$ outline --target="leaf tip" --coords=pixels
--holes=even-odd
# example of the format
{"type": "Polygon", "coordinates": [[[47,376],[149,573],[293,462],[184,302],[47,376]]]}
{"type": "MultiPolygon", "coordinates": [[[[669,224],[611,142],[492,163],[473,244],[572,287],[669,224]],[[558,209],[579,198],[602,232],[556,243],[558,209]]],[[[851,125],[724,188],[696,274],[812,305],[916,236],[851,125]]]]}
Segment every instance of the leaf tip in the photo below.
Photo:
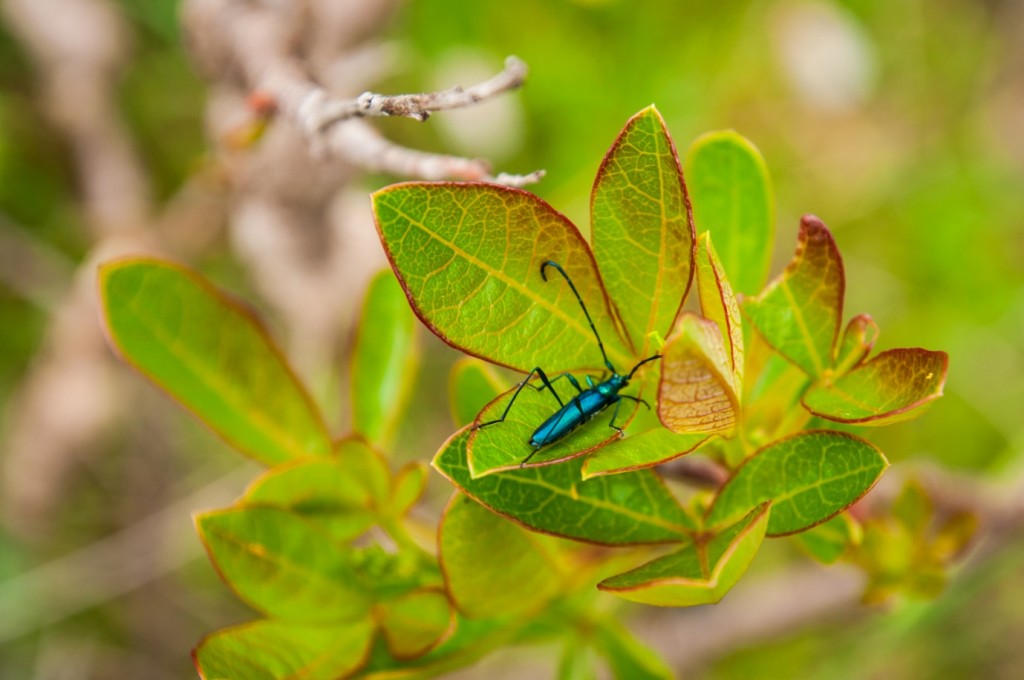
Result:
{"type": "Polygon", "coordinates": [[[822,220],[815,215],[811,214],[806,214],[801,217],[799,236],[800,240],[817,245],[828,245],[834,249],[836,248],[833,235],[822,220]]]}

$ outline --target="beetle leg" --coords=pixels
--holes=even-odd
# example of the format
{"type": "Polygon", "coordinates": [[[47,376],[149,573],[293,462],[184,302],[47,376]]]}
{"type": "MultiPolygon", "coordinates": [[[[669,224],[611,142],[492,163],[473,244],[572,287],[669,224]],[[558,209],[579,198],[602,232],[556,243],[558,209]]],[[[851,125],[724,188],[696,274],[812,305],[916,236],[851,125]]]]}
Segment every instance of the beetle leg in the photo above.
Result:
{"type": "Polygon", "coordinates": [[[650,410],[651,408],[650,404],[646,400],[629,395],[618,395],[624,399],[628,399],[635,402],[639,404],[643,404],[645,406],[650,410]]]}
{"type": "Polygon", "coordinates": [[[611,428],[615,429],[619,432],[620,436],[624,436],[623,429],[615,424],[616,419],[622,402],[622,398],[626,395],[616,395],[614,403],[615,405],[609,425],[611,428]]]}
{"type": "Polygon", "coordinates": [[[568,372],[560,374],[554,378],[549,380],[542,370],[537,367],[536,371],[544,383],[540,388],[531,384],[529,386],[533,389],[540,391],[548,389],[553,393],[559,402],[560,406],[564,405],[559,396],[553,388],[553,385],[561,379],[566,378],[578,392],[582,392],[583,390],[576,378],[568,372]]]}
{"type": "MultiPolygon", "coordinates": [[[[536,367],[527,374],[525,379],[519,383],[516,390],[501,416],[496,419],[475,425],[472,429],[478,429],[504,421],[507,415],[523,388],[528,386],[532,389],[539,391],[548,390],[555,398],[559,402],[559,407],[563,407],[564,405],[560,397],[553,387],[552,384],[568,373],[556,377],[554,380],[549,380],[544,371],[540,367],[536,367]],[[540,388],[529,383],[530,379],[535,373],[539,376],[543,384],[540,388]]],[[[575,379],[570,376],[571,380],[578,388],[578,384],[575,383],[575,379]]]]}

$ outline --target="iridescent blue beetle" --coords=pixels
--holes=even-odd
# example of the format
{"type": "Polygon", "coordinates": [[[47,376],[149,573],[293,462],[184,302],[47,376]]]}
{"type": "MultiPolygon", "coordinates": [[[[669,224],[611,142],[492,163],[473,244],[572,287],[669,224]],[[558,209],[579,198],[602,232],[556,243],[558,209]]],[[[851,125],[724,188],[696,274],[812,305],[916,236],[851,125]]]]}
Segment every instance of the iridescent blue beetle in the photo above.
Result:
{"type": "Polygon", "coordinates": [[[559,263],[549,260],[542,264],[540,272],[543,279],[547,281],[546,270],[549,266],[555,268],[567,282],[580,305],[598,344],[605,366],[612,375],[596,384],[591,376],[586,376],[587,389],[583,389],[575,377],[566,372],[550,380],[541,367],[535,367],[519,385],[500,418],[479,424],[473,429],[478,429],[504,421],[517,397],[524,387],[528,386],[539,391],[548,390],[558,402],[560,408],[535,430],[528,441],[532,451],[519,465],[525,465],[540,449],[563,439],[579,427],[611,406],[615,406],[609,425],[621,434],[623,429],[615,424],[621,400],[626,399],[649,406],[646,401],[630,395],[619,394],[621,390],[627,386],[638,369],[646,363],[659,359],[662,355],[655,355],[638,362],[626,376],[619,374],[608,358],[602,341],[583,301],[571,279],[559,263]],[[553,383],[565,377],[578,393],[564,404],[553,387],[553,383]],[[530,379],[534,374],[538,375],[544,387],[538,387],[530,384],[530,379]]]}

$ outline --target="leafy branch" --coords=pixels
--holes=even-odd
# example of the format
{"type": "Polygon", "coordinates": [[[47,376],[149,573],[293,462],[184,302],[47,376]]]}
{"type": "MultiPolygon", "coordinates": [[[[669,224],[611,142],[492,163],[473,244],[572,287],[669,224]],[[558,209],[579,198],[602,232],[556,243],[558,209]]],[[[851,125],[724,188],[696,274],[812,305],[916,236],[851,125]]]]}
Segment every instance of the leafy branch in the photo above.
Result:
{"type": "Polygon", "coordinates": [[[876,338],[870,318],[860,314],[840,333],[846,278],[832,233],[816,217],[803,218],[795,255],[782,273],[764,287],[770,252],[747,274],[744,240],[765,241],[773,229],[766,170],[755,148],[732,132],[701,137],[687,155],[698,188],[691,200],[671,136],[653,106],[631,118],[603,161],[592,194],[592,237],[586,240],[571,222],[533,194],[491,183],[405,183],[373,194],[378,231],[397,278],[380,275],[369,292],[353,363],[354,433],[336,440],[272,338],[246,308],[183,267],[140,257],[106,264],[100,277],[109,337],[125,358],[236,448],[270,468],[230,508],[197,515],[196,524],[211,559],[228,585],[265,618],[212,634],[195,651],[204,678],[259,671],[279,678],[302,672],[313,677],[370,676],[389,669],[436,675],[507,643],[558,636],[570,657],[590,646],[621,676],[671,674],[666,665],[591,604],[598,592],[657,606],[693,606],[720,601],[744,575],[765,539],[792,535],[818,561],[849,560],[869,575],[871,598],[928,594],[975,531],[970,513],[943,520],[925,494],[909,483],[894,503],[880,511],[860,503],[889,465],[881,450],[856,434],[826,427],[874,426],[918,415],[943,392],[947,355],[919,349],[889,350],[869,358],[876,338]],[[456,431],[436,452],[432,466],[456,488],[436,530],[436,549],[418,544],[409,515],[427,481],[422,463],[396,469],[388,453],[407,408],[417,352],[414,315],[444,341],[475,358],[455,365],[449,386],[456,431]],[[636,373],[627,396],[651,401],[652,411],[633,406],[619,435],[605,411],[525,462],[530,432],[560,404],[574,404],[587,386],[603,384],[602,370],[634,366],[657,355],[636,373]],[[521,391],[484,362],[521,371],[574,376],[521,391]],[[723,195],[740,196],[743,218],[707,212],[708,225],[695,222],[693,205],[723,206],[723,195]],[[547,261],[559,262],[574,288],[541,275],[547,261]],[[685,468],[686,489],[661,477],[660,466],[685,468]],[[591,312],[610,365],[580,310],[577,293],[591,312]],[[908,557],[901,572],[883,558],[895,549],[908,557]],[[473,427],[507,410],[507,418],[487,428],[473,427]],[[738,271],[745,293],[737,295],[731,281],[738,271]],[[738,195],[738,179],[758,186],[738,195]],[[720,257],[713,240],[727,244],[720,257]]]}

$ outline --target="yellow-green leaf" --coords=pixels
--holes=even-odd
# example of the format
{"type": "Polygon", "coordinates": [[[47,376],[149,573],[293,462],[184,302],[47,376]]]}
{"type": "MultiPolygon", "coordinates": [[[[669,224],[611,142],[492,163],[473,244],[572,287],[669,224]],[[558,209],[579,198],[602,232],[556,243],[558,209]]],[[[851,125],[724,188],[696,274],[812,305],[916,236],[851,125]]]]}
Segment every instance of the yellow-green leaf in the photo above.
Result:
{"type": "Polygon", "coordinates": [[[273,507],[245,506],[199,514],[196,518],[196,525],[211,560],[227,584],[244,600],[254,607],[271,616],[309,623],[361,621],[369,614],[370,606],[364,586],[357,581],[356,574],[342,550],[325,534],[293,513],[273,507]]]}
{"type": "Polygon", "coordinates": [[[749,295],[757,293],[765,282],[770,267],[775,227],[773,199],[768,172],[762,156],[752,143],[732,130],[707,133],[698,138],[687,153],[686,170],[694,206],[695,222],[699,232],[709,231],[713,234],[727,277],[737,291],[749,295]]]}
{"type": "Polygon", "coordinates": [[[835,369],[836,373],[841,375],[858,365],[868,356],[878,337],[879,328],[870,315],[861,314],[852,318],[845,329],[837,352],[835,369]]]}
{"type": "Polygon", "coordinates": [[[288,510],[301,516],[339,541],[350,541],[363,533],[374,524],[387,501],[390,476],[387,464],[379,454],[358,438],[347,438],[337,443],[335,457],[306,460],[275,467],[258,478],[246,491],[245,500],[248,504],[271,506],[288,510]]]}
{"type": "Polygon", "coordinates": [[[456,425],[461,427],[474,422],[479,411],[500,394],[508,389],[508,381],[503,381],[491,366],[477,359],[465,358],[454,363],[449,378],[449,395],[451,412],[456,425]]]}
{"type": "Polygon", "coordinates": [[[915,417],[921,413],[919,409],[942,396],[948,365],[948,355],[944,352],[936,352],[917,348],[888,350],[830,382],[822,381],[810,388],[803,397],[803,405],[815,415],[834,421],[864,425],[883,425],[915,417]]]}
{"type": "Polygon", "coordinates": [[[863,536],[863,531],[859,523],[847,513],[840,513],[829,520],[796,535],[797,539],[802,547],[813,557],[824,564],[831,564],[835,562],[852,548],[860,544],[863,536]]]}
{"type": "Polygon", "coordinates": [[[687,312],[681,315],[663,350],[662,370],[658,393],[658,416],[668,429],[676,433],[731,434],[737,423],[739,405],[733,367],[718,326],[715,322],[687,312]]]}
{"type": "Polygon", "coordinates": [[[382,243],[417,315],[438,337],[461,351],[525,372],[539,365],[553,374],[572,369],[603,368],[603,362],[592,332],[570,288],[560,276],[541,277],[541,265],[549,260],[559,263],[570,276],[590,312],[604,342],[610,359],[618,366],[629,366],[635,354],[618,334],[611,308],[590,249],[576,227],[541,199],[525,191],[495,185],[474,183],[408,183],[391,186],[373,194],[374,213],[382,243]]]}
{"type": "Polygon", "coordinates": [[[444,638],[439,645],[421,656],[411,659],[397,659],[390,654],[383,640],[379,640],[372,648],[370,658],[357,676],[367,680],[407,680],[437,677],[447,672],[466,667],[489,652],[506,644],[516,635],[517,627],[508,625],[508,621],[497,621],[493,619],[473,620],[456,616],[456,624],[452,633],[444,638]]]}
{"type": "Polygon", "coordinates": [[[534,530],[592,543],[611,545],[670,542],[683,536],[690,522],[677,501],[654,472],[647,470],[604,476],[582,481],[580,477],[582,462],[578,458],[563,464],[519,469],[475,478],[470,475],[467,458],[468,429],[464,428],[449,439],[434,458],[433,466],[467,495],[496,512],[534,530]]]}
{"type": "Polygon", "coordinates": [[[562,583],[558,568],[538,541],[540,537],[493,513],[463,494],[455,493],[447,506],[440,526],[438,543],[447,589],[458,609],[470,618],[515,617],[538,611],[561,589],[562,583]]]}
{"type": "Polygon", "coordinates": [[[721,489],[708,513],[706,524],[711,527],[730,525],[764,502],[772,502],[772,512],[767,534],[775,536],[799,532],[825,521],[850,506],[871,488],[889,464],[882,453],[867,441],[846,433],[825,431],[808,431],[777,441],[762,448],[744,462],[721,489]]]}
{"type": "Polygon", "coordinates": [[[328,433],[321,415],[262,324],[245,305],[216,288],[198,274],[177,264],[146,258],[129,258],[101,265],[99,274],[104,320],[111,341],[128,363],[161,387],[236,449],[264,464],[272,465],[307,456],[329,454],[331,446],[328,433]]]}
{"type": "Polygon", "coordinates": [[[607,474],[613,474],[652,467],[692,452],[701,447],[710,437],[705,434],[676,434],[665,428],[656,428],[639,434],[631,435],[601,448],[590,455],[585,461],[582,472],[584,479],[607,474]]]}
{"type": "Polygon", "coordinates": [[[415,320],[401,287],[389,270],[377,275],[371,283],[366,295],[352,358],[352,400],[354,429],[372,442],[385,445],[391,442],[409,399],[419,359],[415,320]]]}
{"type": "Polygon", "coordinates": [[[605,580],[597,586],[601,589],[632,601],[653,605],[677,607],[716,603],[732,588],[746,570],[756,554],[766,533],[770,515],[767,503],[734,525],[712,536],[702,538],[701,542],[691,542],[678,551],[652,561],[633,570],[605,580]]]}
{"type": "Polygon", "coordinates": [[[372,622],[368,619],[341,625],[315,625],[276,620],[255,621],[219,631],[203,639],[194,652],[195,665],[203,680],[335,680],[354,673],[366,662],[374,630],[372,622]]]}
{"type": "Polygon", "coordinates": [[[607,660],[614,678],[628,678],[632,680],[672,680],[675,676],[670,666],[651,649],[643,644],[622,624],[613,620],[601,621],[597,628],[594,643],[594,649],[607,660]]]}
{"type": "Polygon", "coordinates": [[[639,348],[646,345],[648,333],[667,334],[689,288],[692,279],[694,232],[691,211],[682,172],[673,142],[658,111],[652,105],[631,118],[604,158],[596,177],[591,200],[592,239],[595,257],[600,265],[605,284],[635,345],[639,348]]]}
{"type": "Polygon", "coordinates": [[[781,354],[812,376],[820,376],[833,366],[833,354],[841,320],[845,282],[842,260],[831,233],[818,218],[809,215],[802,217],[796,253],[782,274],[770,283],[760,295],[745,302],[742,309],[766,341],[781,354]]]}
{"type": "Polygon", "coordinates": [[[718,326],[727,348],[733,375],[733,383],[738,398],[744,375],[744,356],[743,333],[739,306],[723,267],[712,244],[711,232],[705,232],[700,239],[696,257],[698,289],[702,313],[704,317],[715,322],[718,326]]]}
{"type": "Polygon", "coordinates": [[[406,514],[416,503],[424,493],[428,479],[429,472],[426,463],[416,461],[405,465],[396,475],[392,483],[391,500],[391,512],[393,516],[400,517],[406,514]]]}
{"type": "Polygon", "coordinates": [[[283,508],[301,516],[338,541],[349,541],[364,533],[375,521],[376,514],[369,494],[337,462],[330,460],[303,461],[275,468],[256,480],[246,493],[245,500],[250,503],[283,508]]]}
{"type": "Polygon", "coordinates": [[[454,625],[454,613],[444,592],[434,589],[420,589],[381,603],[378,609],[383,634],[390,654],[397,659],[408,659],[420,656],[437,646],[452,629],[454,625]]]}

